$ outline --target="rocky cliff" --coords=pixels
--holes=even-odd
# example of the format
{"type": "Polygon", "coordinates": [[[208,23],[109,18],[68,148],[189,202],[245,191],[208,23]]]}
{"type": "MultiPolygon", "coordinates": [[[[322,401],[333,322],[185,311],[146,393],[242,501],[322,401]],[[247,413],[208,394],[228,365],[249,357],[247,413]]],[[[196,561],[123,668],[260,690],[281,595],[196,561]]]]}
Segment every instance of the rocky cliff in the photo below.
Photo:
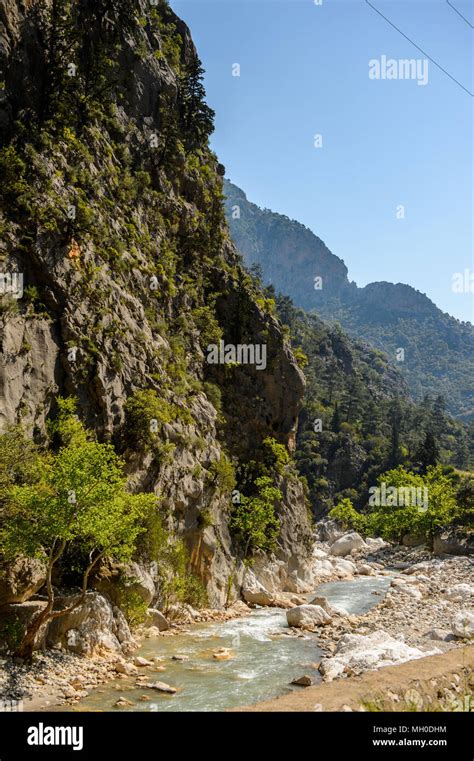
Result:
{"type": "MultiPolygon", "coordinates": [[[[37,441],[44,441],[47,418],[55,413],[57,395],[78,397],[78,415],[104,440],[110,440],[125,455],[132,488],[156,492],[172,529],[186,540],[193,570],[204,580],[211,604],[224,605],[230,590],[239,588],[245,570],[229,531],[230,495],[211,474],[226,452],[237,471],[259,456],[263,440],[269,436],[291,448],[305,382],[276,318],[265,312],[228,236],[222,205],[222,167],[207,146],[213,116],[203,99],[200,64],[189,31],[163,0],[152,5],[145,0],[47,0],[0,0],[0,173],[0,247],[3,290],[1,309],[0,421],[3,429],[20,422],[37,441]],[[150,412],[142,425],[158,424],[159,447],[151,450],[127,427],[126,404],[140,390],[151,392],[163,411],[162,420],[150,412]],[[208,365],[205,347],[218,342],[266,346],[266,369],[250,364],[208,365]]],[[[281,527],[277,553],[283,566],[295,571],[306,557],[310,529],[302,488],[294,474],[279,475],[282,497],[277,509],[281,527]]]]}

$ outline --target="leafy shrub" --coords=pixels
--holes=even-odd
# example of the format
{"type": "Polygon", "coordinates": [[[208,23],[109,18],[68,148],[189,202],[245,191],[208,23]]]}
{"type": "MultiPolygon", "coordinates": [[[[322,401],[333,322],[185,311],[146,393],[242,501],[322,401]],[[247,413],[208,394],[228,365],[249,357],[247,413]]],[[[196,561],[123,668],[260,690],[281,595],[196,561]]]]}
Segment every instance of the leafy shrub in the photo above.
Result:
{"type": "Polygon", "coordinates": [[[221,456],[219,460],[212,463],[209,469],[210,478],[212,483],[223,492],[232,492],[236,484],[236,478],[234,466],[224,453],[221,456]]]}

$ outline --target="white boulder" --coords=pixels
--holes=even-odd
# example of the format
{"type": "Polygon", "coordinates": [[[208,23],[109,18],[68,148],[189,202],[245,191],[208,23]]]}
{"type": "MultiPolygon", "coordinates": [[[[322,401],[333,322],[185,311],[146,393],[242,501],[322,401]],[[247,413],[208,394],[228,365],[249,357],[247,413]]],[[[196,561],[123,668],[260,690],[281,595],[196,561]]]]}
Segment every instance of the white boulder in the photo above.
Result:
{"type": "Polygon", "coordinates": [[[454,635],[459,638],[470,639],[474,638],[474,612],[470,611],[462,611],[456,614],[455,614],[451,622],[451,630],[454,635]]]}
{"type": "Polygon", "coordinates": [[[306,604],[297,606],[287,611],[286,615],[288,624],[289,626],[307,629],[312,629],[316,627],[330,623],[332,617],[319,605],[306,604]]]}
{"type": "Polygon", "coordinates": [[[341,557],[344,557],[349,554],[354,550],[362,549],[367,547],[366,543],[360,535],[355,532],[351,532],[344,535],[333,543],[330,548],[330,554],[341,557]]]}
{"type": "Polygon", "coordinates": [[[439,648],[424,652],[416,648],[408,646],[405,642],[396,639],[382,630],[378,630],[368,635],[346,634],[339,640],[334,656],[322,660],[320,670],[329,682],[346,671],[359,673],[371,669],[376,669],[440,653],[439,648]]]}
{"type": "Polygon", "coordinates": [[[474,585],[466,583],[458,583],[449,588],[445,593],[445,597],[450,600],[455,601],[460,601],[460,602],[471,599],[474,595],[474,585]]]}
{"type": "Polygon", "coordinates": [[[348,560],[341,558],[337,558],[339,559],[333,561],[333,572],[340,578],[351,578],[356,572],[356,567],[354,563],[348,560]]]}

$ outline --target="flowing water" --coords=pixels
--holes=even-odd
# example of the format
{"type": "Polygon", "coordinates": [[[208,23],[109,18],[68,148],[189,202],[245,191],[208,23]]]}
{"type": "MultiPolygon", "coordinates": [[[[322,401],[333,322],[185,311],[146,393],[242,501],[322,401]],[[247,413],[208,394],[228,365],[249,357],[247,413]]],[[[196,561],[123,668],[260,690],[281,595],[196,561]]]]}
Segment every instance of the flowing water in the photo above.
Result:
{"type": "MultiPolygon", "coordinates": [[[[311,676],[316,684],[321,678],[316,666],[322,654],[317,643],[317,634],[307,633],[289,637],[285,611],[273,607],[254,610],[249,616],[227,622],[195,625],[190,633],[145,640],[138,654],[149,659],[156,656],[163,658],[164,672],[155,672],[152,667],[142,670],[150,682],[163,681],[177,689],[176,695],[167,695],[148,688],[136,686],[136,676],[113,681],[92,691],[79,705],[77,710],[111,710],[117,699],[122,695],[134,705],[122,710],[163,712],[174,711],[215,711],[246,705],[273,698],[300,687],[289,686],[292,680],[305,674],[311,676]],[[233,659],[218,661],[214,657],[214,652],[221,648],[232,650],[233,659]],[[185,660],[173,660],[173,656],[185,656],[185,660]]],[[[350,613],[363,613],[377,603],[386,592],[391,581],[391,577],[362,577],[352,581],[334,582],[321,585],[316,592],[350,613]]],[[[307,596],[310,601],[313,593],[307,596]]]]}

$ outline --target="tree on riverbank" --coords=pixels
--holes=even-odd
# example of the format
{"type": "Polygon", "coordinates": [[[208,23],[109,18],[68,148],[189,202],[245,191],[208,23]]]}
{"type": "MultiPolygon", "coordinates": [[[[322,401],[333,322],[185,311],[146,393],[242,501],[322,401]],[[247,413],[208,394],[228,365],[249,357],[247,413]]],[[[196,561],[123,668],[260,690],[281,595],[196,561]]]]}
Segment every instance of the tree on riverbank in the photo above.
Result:
{"type": "Polygon", "coordinates": [[[143,530],[143,519],[156,505],[156,497],[151,494],[132,495],[126,491],[126,479],[123,473],[123,464],[111,445],[99,443],[90,436],[74,413],[74,403],[70,400],[59,400],[59,417],[54,426],[54,433],[61,442],[57,453],[37,454],[35,465],[24,483],[18,483],[5,488],[2,493],[0,543],[0,552],[7,561],[19,556],[33,557],[46,556],[47,562],[46,579],[47,603],[43,610],[33,618],[27,626],[16,652],[19,657],[31,658],[38,633],[43,625],[70,612],[82,604],[85,598],[91,573],[101,559],[106,556],[122,561],[129,560],[134,552],[137,539],[143,530]],[[66,551],[73,544],[77,546],[84,561],[80,571],[82,578],[81,590],[69,607],[55,611],[55,594],[52,579],[54,570],[66,551]]]}
{"type": "MultiPolygon", "coordinates": [[[[405,534],[424,538],[431,545],[436,531],[455,522],[468,526],[472,518],[471,504],[469,500],[463,502],[460,497],[461,492],[451,474],[446,474],[441,466],[429,467],[425,475],[409,471],[400,466],[381,475],[378,479],[378,485],[374,490],[378,498],[362,512],[358,512],[349,499],[344,499],[329,513],[330,517],[342,523],[345,528],[352,529],[366,535],[381,536],[386,539],[401,542],[405,534]]],[[[465,487],[461,494],[466,493],[465,487]]]]}

